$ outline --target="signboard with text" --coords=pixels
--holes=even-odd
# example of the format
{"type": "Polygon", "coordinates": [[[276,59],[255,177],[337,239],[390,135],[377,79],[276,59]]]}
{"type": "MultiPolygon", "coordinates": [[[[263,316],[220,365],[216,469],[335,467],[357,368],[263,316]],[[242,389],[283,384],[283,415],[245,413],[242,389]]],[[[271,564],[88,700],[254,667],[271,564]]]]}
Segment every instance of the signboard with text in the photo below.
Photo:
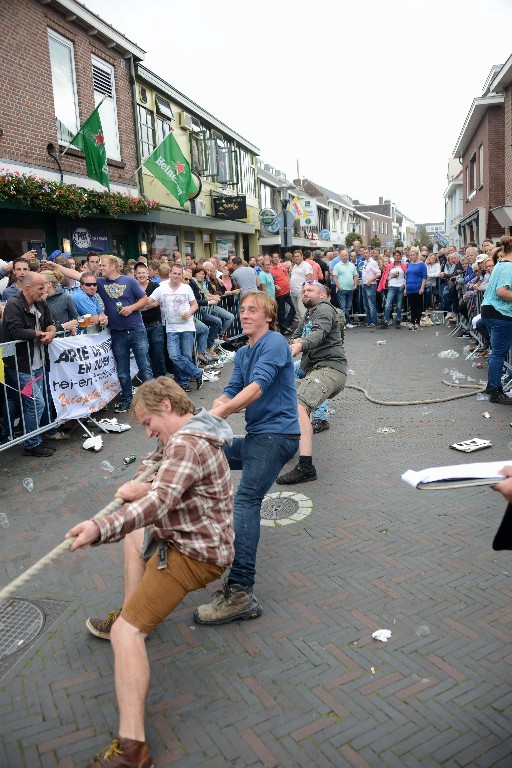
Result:
{"type": "Polygon", "coordinates": [[[243,194],[239,196],[219,197],[213,197],[213,204],[215,217],[223,219],[234,220],[243,219],[247,219],[247,213],[246,198],[243,194]]]}
{"type": "Polygon", "coordinates": [[[94,250],[100,254],[109,252],[108,237],[108,231],[106,226],[100,225],[74,222],[71,227],[71,240],[73,253],[87,253],[94,250]]]}

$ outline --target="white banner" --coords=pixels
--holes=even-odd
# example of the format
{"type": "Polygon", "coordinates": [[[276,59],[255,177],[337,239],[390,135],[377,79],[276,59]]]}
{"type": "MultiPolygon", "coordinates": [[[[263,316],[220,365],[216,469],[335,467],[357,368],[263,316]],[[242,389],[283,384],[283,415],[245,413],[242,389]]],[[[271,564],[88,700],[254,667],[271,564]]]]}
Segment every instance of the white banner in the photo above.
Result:
{"type": "MultiPolygon", "coordinates": [[[[73,419],[82,418],[101,409],[111,401],[121,390],[111,344],[110,332],[105,330],[98,334],[91,335],[85,334],[55,339],[48,347],[50,359],[49,384],[58,419],[73,419]]],[[[131,366],[132,377],[138,371],[131,366]]]]}

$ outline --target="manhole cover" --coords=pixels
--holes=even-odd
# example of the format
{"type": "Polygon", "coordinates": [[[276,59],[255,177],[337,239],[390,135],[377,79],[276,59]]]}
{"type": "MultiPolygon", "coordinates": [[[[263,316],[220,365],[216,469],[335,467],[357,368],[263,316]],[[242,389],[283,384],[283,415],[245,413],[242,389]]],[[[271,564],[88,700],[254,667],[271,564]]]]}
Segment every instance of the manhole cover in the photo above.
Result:
{"type": "Polygon", "coordinates": [[[41,631],[44,626],[45,620],[44,612],[37,606],[30,602],[19,600],[8,600],[0,604],[0,660],[18,652],[32,642],[41,631]]]}
{"type": "Polygon", "coordinates": [[[260,513],[261,525],[272,527],[277,527],[301,521],[311,513],[312,507],[312,500],[303,494],[285,491],[267,494],[263,500],[260,513]]]}
{"type": "Polygon", "coordinates": [[[275,520],[289,517],[297,511],[298,507],[298,502],[290,498],[271,498],[267,496],[263,500],[261,507],[260,517],[264,519],[275,520]]]}

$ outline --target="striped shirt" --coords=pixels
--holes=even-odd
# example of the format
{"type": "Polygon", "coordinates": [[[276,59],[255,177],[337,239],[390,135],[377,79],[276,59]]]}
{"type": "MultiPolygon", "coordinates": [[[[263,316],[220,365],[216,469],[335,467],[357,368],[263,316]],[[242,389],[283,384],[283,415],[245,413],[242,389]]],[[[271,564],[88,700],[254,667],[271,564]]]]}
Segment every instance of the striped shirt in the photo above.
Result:
{"type": "Polygon", "coordinates": [[[100,529],[100,543],[118,541],[135,529],[151,526],[152,537],[159,541],[167,541],[183,554],[197,560],[225,567],[231,564],[234,552],[233,509],[233,488],[228,464],[223,449],[223,440],[198,430],[187,431],[185,427],[171,436],[162,451],[161,446],[144,460],[138,474],[156,462],[163,459],[149,490],[143,498],[127,505],[110,515],[95,520],[100,529]]]}

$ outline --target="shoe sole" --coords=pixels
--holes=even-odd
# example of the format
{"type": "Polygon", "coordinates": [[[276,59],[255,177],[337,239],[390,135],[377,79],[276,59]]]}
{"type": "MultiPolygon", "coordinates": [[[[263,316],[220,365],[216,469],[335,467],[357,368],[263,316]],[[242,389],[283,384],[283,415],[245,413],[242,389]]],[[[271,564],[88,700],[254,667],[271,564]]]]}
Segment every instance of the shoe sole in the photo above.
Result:
{"type": "Polygon", "coordinates": [[[218,626],[238,621],[242,621],[255,619],[261,616],[263,611],[261,606],[258,602],[257,606],[235,615],[224,619],[214,620],[202,620],[199,616],[197,610],[195,611],[193,616],[194,622],[201,625],[214,626],[218,626]]]}
{"type": "Polygon", "coordinates": [[[110,634],[108,633],[102,632],[96,629],[91,623],[89,618],[87,618],[85,623],[88,630],[91,634],[98,638],[110,641],[110,634]]]}
{"type": "Polygon", "coordinates": [[[278,484],[299,484],[305,482],[312,481],[316,481],[317,479],[317,475],[315,474],[314,476],[306,477],[298,481],[288,481],[280,480],[280,478],[277,478],[275,482],[278,484]]]}

